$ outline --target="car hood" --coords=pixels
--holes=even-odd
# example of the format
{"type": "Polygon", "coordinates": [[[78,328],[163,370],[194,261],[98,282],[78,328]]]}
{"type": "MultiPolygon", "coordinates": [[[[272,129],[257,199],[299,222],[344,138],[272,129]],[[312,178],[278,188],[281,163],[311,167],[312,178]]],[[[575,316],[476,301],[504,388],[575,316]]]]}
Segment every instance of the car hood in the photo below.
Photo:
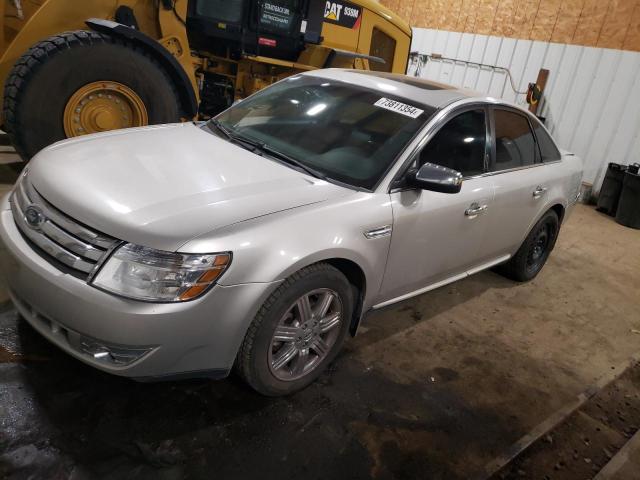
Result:
{"type": "Polygon", "coordinates": [[[29,180],[38,192],[54,206],[76,220],[118,239],[172,252],[194,237],[228,225],[348,194],[350,190],[315,178],[248,151],[190,123],[109,132],[60,142],[40,152],[29,166],[29,180]]]}

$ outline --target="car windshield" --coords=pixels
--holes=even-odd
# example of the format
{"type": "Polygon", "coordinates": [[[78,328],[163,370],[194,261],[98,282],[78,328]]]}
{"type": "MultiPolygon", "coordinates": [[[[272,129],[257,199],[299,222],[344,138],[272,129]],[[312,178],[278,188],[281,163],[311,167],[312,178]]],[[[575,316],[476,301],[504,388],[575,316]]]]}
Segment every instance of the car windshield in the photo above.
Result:
{"type": "Polygon", "coordinates": [[[434,112],[434,108],[381,92],[324,78],[298,75],[287,79],[246,99],[224,112],[215,119],[217,125],[233,136],[266,146],[281,159],[288,159],[323,177],[361,188],[373,189],[403,149],[434,112]]]}

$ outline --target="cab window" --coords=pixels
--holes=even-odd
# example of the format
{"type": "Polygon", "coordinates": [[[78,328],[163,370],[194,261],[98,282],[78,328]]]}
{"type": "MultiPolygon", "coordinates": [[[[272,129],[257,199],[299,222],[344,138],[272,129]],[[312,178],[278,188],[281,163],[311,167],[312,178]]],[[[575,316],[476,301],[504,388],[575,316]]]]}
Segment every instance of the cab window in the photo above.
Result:
{"type": "Polygon", "coordinates": [[[396,46],[396,41],[391,37],[378,28],[374,27],[372,34],[370,51],[370,55],[381,58],[386,62],[384,64],[373,61],[369,62],[371,70],[377,71],[392,72],[396,46]]]}
{"type": "Polygon", "coordinates": [[[206,17],[218,20],[225,23],[240,23],[242,19],[243,6],[244,0],[197,0],[195,9],[197,17],[198,16],[206,17]]]}
{"type": "Polygon", "coordinates": [[[450,168],[461,173],[466,177],[478,175],[484,173],[485,169],[486,143],[486,126],[485,113],[483,109],[476,109],[459,114],[445,124],[428,143],[423,149],[420,155],[420,166],[427,162],[450,168]]]}
{"type": "Polygon", "coordinates": [[[491,166],[491,171],[500,171],[529,166],[535,164],[539,157],[534,136],[527,118],[518,113],[506,110],[494,109],[495,129],[495,158],[491,166]]]}

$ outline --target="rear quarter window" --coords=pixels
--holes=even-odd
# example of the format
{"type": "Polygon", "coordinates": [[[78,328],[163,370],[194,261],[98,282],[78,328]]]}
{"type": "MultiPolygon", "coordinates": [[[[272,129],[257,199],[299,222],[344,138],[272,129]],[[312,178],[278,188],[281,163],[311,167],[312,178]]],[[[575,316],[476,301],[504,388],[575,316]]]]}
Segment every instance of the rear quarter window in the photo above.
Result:
{"type": "Polygon", "coordinates": [[[534,121],[534,130],[536,138],[540,151],[542,162],[556,161],[561,159],[561,154],[551,137],[542,125],[541,123],[534,121]]]}

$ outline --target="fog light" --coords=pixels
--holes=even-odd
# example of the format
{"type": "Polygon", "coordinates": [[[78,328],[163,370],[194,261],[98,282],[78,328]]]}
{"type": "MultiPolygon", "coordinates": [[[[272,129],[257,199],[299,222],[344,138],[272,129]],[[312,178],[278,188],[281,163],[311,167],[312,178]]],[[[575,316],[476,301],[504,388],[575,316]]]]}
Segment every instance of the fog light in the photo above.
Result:
{"type": "Polygon", "coordinates": [[[128,348],[102,344],[92,339],[82,337],[79,346],[80,351],[95,360],[105,364],[124,366],[128,365],[141,358],[153,349],[151,348],[128,348]]]}

